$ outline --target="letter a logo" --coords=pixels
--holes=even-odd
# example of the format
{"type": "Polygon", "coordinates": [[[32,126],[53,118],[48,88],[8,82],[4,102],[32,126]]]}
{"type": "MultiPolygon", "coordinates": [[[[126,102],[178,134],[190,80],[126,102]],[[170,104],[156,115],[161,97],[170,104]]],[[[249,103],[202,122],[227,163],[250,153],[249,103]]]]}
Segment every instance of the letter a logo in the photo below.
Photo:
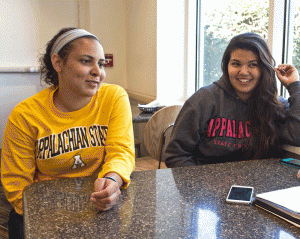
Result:
{"type": "Polygon", "coordinates": [[[80,155],[76,155],[74,158],[74,163],[72,169],[77,169],[79,167],[83,167],[87,165],[81,160],[80,155]]]}

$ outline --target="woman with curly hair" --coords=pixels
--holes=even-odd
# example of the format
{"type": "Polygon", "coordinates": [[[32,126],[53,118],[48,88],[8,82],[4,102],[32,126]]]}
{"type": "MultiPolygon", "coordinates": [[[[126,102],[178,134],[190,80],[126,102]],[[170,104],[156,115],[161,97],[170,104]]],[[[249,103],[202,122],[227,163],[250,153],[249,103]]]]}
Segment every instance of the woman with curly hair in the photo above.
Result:
{"type": "Polygon", "coordinates": [[[90,176],[95,175],[95,184],[94,191],[91,195],[91,201],[97,209],[104,211],[113,207],[117,203],[121,193],[120,188],[126,188],[130,181],[130,175],[134,168],[135,161],[132,116],[128,96],[124,89],[116,85],[103,84],[105,73],[104,66],[105,58],[103,49],[97,37],[82,29],[68,28],[61,30],[47,45],[46,52],[41,59],[41,67],[42,79],[51,86],[17,105],[9,117],[4,136],[1,161],[1,179],[7,199],[14,208],[10,214],[8,225],[10,238],[23,238],[23,216],[22,193],[24,188],[36,182],[61,178],[90,176]]]}
{"type": "Polygon", "coordinates": [[[300,145],[300,87],[298,71],[291,65],[284,64],[275,68],[275,62],[266,43],[259,35],[252,33],[244,33],[236,36],[231,40],[224,53],[222,61],[222,77],[211,85],[201,88],[186,101],[175,123],[170,141],[166,150],[167,157],[165,161],[168,167],[190,166],[211,163],[219,163],[231,161],[277,157],[280,150],[280,144],[300,145]],[[288,100],[278,96],[275,74],[291,95],[288,100]]]}

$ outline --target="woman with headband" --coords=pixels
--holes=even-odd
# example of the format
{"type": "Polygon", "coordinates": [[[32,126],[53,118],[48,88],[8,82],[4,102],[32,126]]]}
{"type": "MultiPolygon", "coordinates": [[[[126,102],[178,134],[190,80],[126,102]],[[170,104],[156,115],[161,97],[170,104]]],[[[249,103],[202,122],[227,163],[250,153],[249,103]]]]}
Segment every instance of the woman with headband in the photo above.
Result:
{"type": "Polygon", "coordinates": [[[280,65],[274,70],[275,62],[265,42],[259,35],[252,33],[244,33],[236,36],[231,40],[224,53],[222,61],[222,77],[216,82],[200,89],[186,101],[176,120],[173,130],[171,140],[166,149],[167,157],[165,161],[168,167],[190,166],[211,163],[219,163],[231,161],[279,157],[280,144],[289,144],[300,146],[300,86],[298,70],[291,65],[280,65]],[[291,95],[288,100],[278,97],[275,74],[291,95]]]}
{"type": "Polygon", "coordinates": [[[51,86],[17,105],[9,117],[4,136],[1,161],[1,179],[7,199],[14,208],[10,215],[8,226],[10,238],[20,238],[23,228],[22,192],[25,187],[35,182],[63,178],[96,175],[95,190],[91,195],[91,200],[97,209],[104,211],[113,207],[117,203],[121,193],[119,188],[126,188],[130,181],[130,175],[135,165],[132,117],[128,95],[122,87],[102,83],[105,77],[104,65],[105,59],[103,49],[97,37],[82,29],[72,28],[64,28],[47,45],[46,52],[41,59],[41,67],[42,79],[51,86]]]}

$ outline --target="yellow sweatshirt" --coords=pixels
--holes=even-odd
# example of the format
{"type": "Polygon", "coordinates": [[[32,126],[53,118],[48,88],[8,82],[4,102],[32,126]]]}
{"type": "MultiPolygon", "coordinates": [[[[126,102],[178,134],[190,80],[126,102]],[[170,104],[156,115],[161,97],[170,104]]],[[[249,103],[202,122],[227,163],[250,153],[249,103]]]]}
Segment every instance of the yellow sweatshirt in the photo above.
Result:
{"type": "Polygon", "coordinates": [[[131,173],[135,167],[134,146],[131,109],[128,96],[124,89],[115,85],[103,84],[87,106],[77,111],[65,113],[58,111],[53,104],[53,95],[56,89],[52,86],[25,100],[16,106],[9,117],[3,140],[1,163],[1,179],[7,199],[19,214],[23,214],[22,201],[22,192],[25,187],[35,182],[68,177],[82,177],[92,175],[99,172],[98,177],[102,177],[109,172],[117,172],[123,179],[125,188],[129,183],[131,173]]]}

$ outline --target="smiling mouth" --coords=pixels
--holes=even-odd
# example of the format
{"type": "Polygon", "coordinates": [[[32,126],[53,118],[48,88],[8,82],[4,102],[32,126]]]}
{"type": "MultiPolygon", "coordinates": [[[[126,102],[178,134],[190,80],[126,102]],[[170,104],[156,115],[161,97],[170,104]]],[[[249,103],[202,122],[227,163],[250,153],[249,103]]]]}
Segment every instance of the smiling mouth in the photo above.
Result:
{"type": "Polygon", "coordinates": [[[238,77],[238,81],[243,82],[241,83],[246,83],[251,81],[251,79],[239,79],[238,77]]]}
{"type": "Polygon", "coordinates": [[[86,82],[94,84],[99,84],[99,82],[95,81],[86,81],[86,82]]]}

